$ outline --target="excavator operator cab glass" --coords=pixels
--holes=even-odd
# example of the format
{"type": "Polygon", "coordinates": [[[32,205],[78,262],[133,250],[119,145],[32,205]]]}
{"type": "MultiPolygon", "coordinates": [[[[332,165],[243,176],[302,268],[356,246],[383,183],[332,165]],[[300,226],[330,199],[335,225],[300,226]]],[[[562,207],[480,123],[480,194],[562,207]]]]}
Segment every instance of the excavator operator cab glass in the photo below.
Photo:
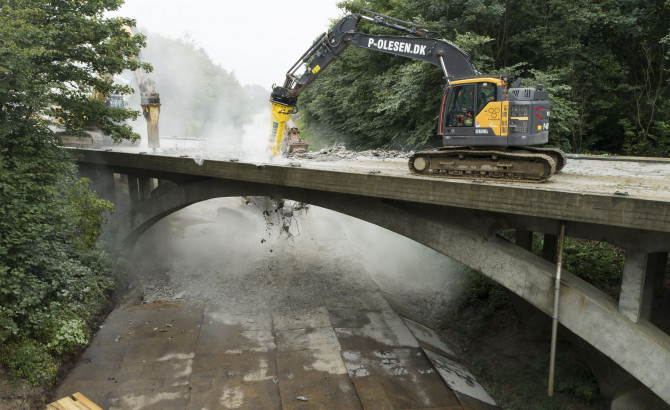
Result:
{"type": "Polygon", "coordinates": [[[476,84],[464,84],[453,86],[452,95],[449,101],[447,117],[447,127],[472,127],[474,124],[475,108],[476,84]]]}
{"type": "Polygon", "coordinates": [[[105,99],[105,104],[110,107],[115,108],[126,108],[126,102],[123,97],[122,95],[118,95],[114,94],[109,96],[105,99]]]}
{"type": "Polygon", "coordinates": [[[494,83],[488,82],[484,82],[482,83],[477,83],[478,93],[478,105],[477,114],[490,102],[496,101],[496,87],[494,83]]]}

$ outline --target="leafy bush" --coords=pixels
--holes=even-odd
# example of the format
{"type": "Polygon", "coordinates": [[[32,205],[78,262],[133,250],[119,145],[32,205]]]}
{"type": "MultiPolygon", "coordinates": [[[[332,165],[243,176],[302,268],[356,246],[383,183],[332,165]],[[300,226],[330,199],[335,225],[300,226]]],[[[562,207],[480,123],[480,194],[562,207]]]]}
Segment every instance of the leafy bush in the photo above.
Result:
{"type": "Polygon", "coordinates": [[[47,346],[47,348],[59,355],[73,352],[87,345],[89,336],[88,328],[85,322],[81,318],[73,318],[56,320],[56,325],[54,330],[52,339],[47,346]]]}
{"type": "Polygon", "coordinates": [[[48,352],[45,346],[33,340],[27,339],[4,349],[0,362],[8,368],[13,376],[25,379],[33,385],[48,384],[53,382],[57,373],[57,363],[54,359],[48,352]]]}
{"type": "Polygon", "coordinates": [[[499,309],[509,304],[509,300],[508,291],[501,285],[477,271],[473,269],[468,269],[467,274],[466,284],[459,301],[457,311],[469,307],[475,307],[482,308],[485,313],[490,314],[499,309]]]}
{"type": "MultiPolygon", "coordinates": [[[[583,362],[574,356],[568,354],[564,354],[557,357],[555,365],[555,371],[556,391],[561,392],[570,393],[590,403],[599,403],[602,399],[597,382],[593,374],[583,362]]],[[[546,356],[535,362],[535,369],[547,372],[548,378],[549,360],[546,356]]]]}
{"type": "Polygon", "coordinates": [[[87,343],[86,320],[98,313],[113,285],[107,254],[96,249],[96,243],[107,213],[112,210],[111,204],[100,199],[88,189],[88,180],[75,178],[75,169],[68,155],[55,146],[47,133],[36,132],[24,142],[11,138],[0,139],[0,341],[15,348],[0,352],[2,359],[14,375],[25,378],[32,383],[50,380],[54,361],[58,356],[71,353],[87,343]]]}
{"type": "Polygon", "coordinates": [[[595,286],[612,295],[618,294],[618,290],[620,286],[625,258],[625,254],[624,250],[604,242],[567,238],[565,242],[563,264],[567,270],[595,286]]]}
{"type": "MultiPolygon", "coordinates": [[[[14,335],[18,334],[18,329],[15,322],[12,320],[8,311],[5,307],[0,307],[0,345],[4,345],[7,340],[14,335]]],[[[2,275],[3,267],[0,267],[0,276],[2,275]]]]}
{"type": "MultiPolygon", "coordinates": [[[[620,286],[625,258],[625,250],[605,242],[566,237],[563,250],[563,268],[612,296],[617,296],[620,286]]],[[[542,255],[544,244],[544,236],[537,233],[533,235],[532,250],[538,256],[542,255]]],[[[498,232],[501,236],[512,243],[516,243],[516,230],[505,230],[498,232]]]]}

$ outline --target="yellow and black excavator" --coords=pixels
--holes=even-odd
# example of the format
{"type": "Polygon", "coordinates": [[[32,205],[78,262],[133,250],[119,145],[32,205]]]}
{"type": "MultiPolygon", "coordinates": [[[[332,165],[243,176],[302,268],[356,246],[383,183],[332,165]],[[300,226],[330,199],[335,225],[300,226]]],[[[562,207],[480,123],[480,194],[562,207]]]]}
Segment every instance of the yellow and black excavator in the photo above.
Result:
{"type": "Polygon", "coordinates": [[[464,51],[444,39],[433,37],[432,33],[414,24],[367,10],[345,16],[315,42],[288,71],[283,86],[274,86],[271,96],[272,110],[271,147],[275,156],[281,144],[282,132],[291,115],[297,112],[297,99],[301,92],[334,60],[352,45],[357,47],[429,62],[443,71],[446,82],[439,117],[438,133],[442,136],[444,146],[440,149],[416,152],[409,159],[408,167],[413,174],[459,177],[471,177],[502,180],[545,181],[565,165],[566,157],[560,149],[531,147],[548,142],[550,104],[548,92],[540,85],[535,88],[519,88],[520,80],[509,88],[505,80],[491,76],[483,76],[477,71],[464,51]],[[373,35],[356,31],[361,20],[409,34],[411,36],[373,35]],[[301,67],[306,67],[302,74],[296,74],[301,67]]]}
{"type": "MultiPolygon", "coordinates": [[[[159,95],[155,90],[154,82],[146,77],[146,73],[140,69],[135,71],[135,77],[140,90],[141,106],[147,125],[148,144],[150,148],[160,148],[159,135],[159,129],[158,124],[161,104],[159,95]]],[[[100,148],[114,145],[113,139],[105,135],[96,128],[91,128],[79,133],[74,133],[67,131],[62,131],[58,132],[63,146],[68,146],[78,148],[100,148]]],[[[99,101],[110,107],[119,108],[127,108],[127,102],[124,96],[116,94],[105,95],[95,90],[92,93],[91,98],[99,101]]]]}

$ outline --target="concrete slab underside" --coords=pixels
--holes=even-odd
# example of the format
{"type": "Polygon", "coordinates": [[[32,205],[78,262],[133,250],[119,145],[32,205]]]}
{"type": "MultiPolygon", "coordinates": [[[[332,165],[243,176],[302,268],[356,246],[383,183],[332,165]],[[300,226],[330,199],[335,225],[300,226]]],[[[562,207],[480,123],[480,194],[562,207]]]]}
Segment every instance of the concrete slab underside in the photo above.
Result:
{"type": "Polygon", "coordinates": [[[289,409],[305,407],[331,409],[382,408],[437,408],[450,409],[471,408],[472,396],[458,397],[442,380],[410,330],[379,293],[375,292],[360,301],[326,300],[324,306],[288,312],[231,312],[215,305],[192,305],[174,302],[157,302],[114,311],[96,336],[79,363],[57,390],[59,397],[81,392],[106,409],[203,409],[236,408],[289,409]]]}

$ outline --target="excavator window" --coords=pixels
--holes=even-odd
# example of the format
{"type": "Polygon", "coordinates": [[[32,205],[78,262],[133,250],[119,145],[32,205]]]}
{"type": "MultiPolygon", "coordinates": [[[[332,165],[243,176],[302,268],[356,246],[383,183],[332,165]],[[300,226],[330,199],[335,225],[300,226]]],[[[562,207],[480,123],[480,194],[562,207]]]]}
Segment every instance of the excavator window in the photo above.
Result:
{"type": "Polygon", "coordinates": [[[447,123],[449,127],[471,127],[474,125],[475,107],[476,84],[465,84],[453,86],[452,97],[449,102],[447,123]]]}
{"type": "Polygon", "coordinates": [[[477,115],[488,103],[496,100],[496,87],[494,83],[489,82],[477,83],[478,94],[478,104],[477,115]]]}
{"type": "Polygon", "coordinates": [[[121,95],[110,95],[112,96],[108,96],[105,100],[105,104],[110,107],[115,108],[126,108],[126,104],[125,101],[121,95]]]}

